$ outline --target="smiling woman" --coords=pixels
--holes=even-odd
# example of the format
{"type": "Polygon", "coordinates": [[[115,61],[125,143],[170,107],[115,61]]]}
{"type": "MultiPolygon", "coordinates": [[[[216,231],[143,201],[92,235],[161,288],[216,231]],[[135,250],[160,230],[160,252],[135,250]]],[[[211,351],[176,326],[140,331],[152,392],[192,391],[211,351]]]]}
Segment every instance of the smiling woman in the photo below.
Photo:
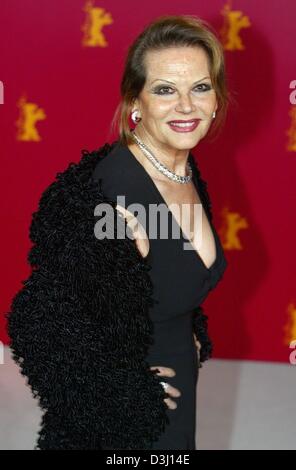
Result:
{"type": "Polygon", "coordinates": [[[115,112],[112,124],[112,130],[118,127],[121,142],[127,145],[133,142],[129,120],[132,102],[145,90],[166,101],[175,100],[179,92],[183,91],[201,99],[208,98],[207,94],[216,95],[217,105],[217,117],[210,130],[208,136],[213,135],[223,128],[227,112],[228,104],[231,98],[227,88],[223,47],[220,43],[214,30],[210,24],[204,20],[194,16],[185,15],[179,16],[161,17],[153,22],[143,31],[129,48],[121,85],[121,93],[122,99],[115,112]],[[174,48],[193,48],[191,56],[193,68],[191,75],[183,75],[183,71],[179,68],[181,64],[176,64],[172,54],[170,63],[163,64],[163,59],[168,50],[174,48]],[[192,56],[199,52],[198,64],[192,56]],[[200,67],[203,60],[207,62],[206,66],[200,67]],[[154,66],[154,71],[150,66],[154,66]]]}
{"type": "Polygon", "coordinates": [[[195,449],[195,384],[198,377],[193,343],[200,354],[199,359],[210,353],[202,332],[192,337],[190,305],[199,304],[222,277],[226,264],[219,238],[211,219],[200,178],[196,174],[195,162],[190,152],[203,138],[221,130],[226,116],[229,98],[226,82],[223,49],[214,31],[207,22],[196,17],[184,15],[161,17],[149,25],[138,37],[129,49],[121,85],[122,98],[113,119],[113,127],[118,124],[119,134],[119,147],[98,171],[106,193],[115,198],[119,194],[125,194],[129,202],[141,201],[146,208],[154,203],[168,207],[171,226],[181,230],[181,242],[190,240],[187,252],[182,249],[181,243],[173,242],[170,234],[166,243],[150,237],[142,241],[142,251],[152,267],[151,276],[158,305],[149,311],[154,323],[154,344],[147,355],[151,364],[169,365],[177,375],[169,380],[172,398],[175,389],[181,391],[177,409],[168,400],[170,424],[153,448],[166,449],[195,449]],[[195,209],[197,205],[202,207],[201,223],[196,222],[195,209]],[[184,217],[184,206],[190,207],[188,215],[184,217]],[[135,128],[130,127],[130,116],[135,128]],[[189,233],[185,230],[185,226],[190,227],[189,233]],[[201,287],[203,282],[206,290],[201,287]]]}
{"type": "Polygon", "coordinates": [[[8,318],[8,328],[13,356],[44,411],[37,446],[39,450],[66,449],[139,449],[186,450],[195,449],[196,392],[199,370],[212,353],[212,344],[207,332],[207,318],[200,305],[222,278],[227,264],[212,218],[210,198],[191,151],[216,123],[221,124],[226,110],[227,99],[222,48],[209,26],[198,18],[185,16],[164,16],[151,23],[130,47],[121,84],[122,100],[119,107],[119,139],[92,152],[84,151],[80,162],[70,164],[43,193],[30,228],[31,248],[28,259],[33,269],[29,278],[13,300],[8,318]],[[106,204],[111,206],[107,219],[114,230],[109,238],[95,238],[97,210],[106,204]],[[151,236],[154,206],[167,209],[164,214],[168,221],[167,232],[151,236]],[[146,227],[141,226],[141,216],[133,214],[140,203],[145,213],[146,227]],[[129,227],[133,229],[135,238],[124,237],[129,227]],[[130,116],[135,125],[134,130],[129,127],[130,116]]]}

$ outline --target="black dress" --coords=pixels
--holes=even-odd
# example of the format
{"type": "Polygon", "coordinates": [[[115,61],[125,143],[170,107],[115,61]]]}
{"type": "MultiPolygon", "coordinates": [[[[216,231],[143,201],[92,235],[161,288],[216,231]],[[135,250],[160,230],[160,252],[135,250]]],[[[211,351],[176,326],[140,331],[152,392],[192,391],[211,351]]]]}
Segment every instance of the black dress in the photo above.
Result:
{"type": "MultiPolygon", "coordinates": [[[[149,309],[154,326],[154,342],[150,349],[147,359],[150,366],[162,366],[174,368],[176,374],[173,378],[163,377],[163,380],[181,390],[181,396],[175,399],[178,408],[167,410],[170,422],[157,442],[153,444],[153,449],[172,450],[177,449],[184,450],[195,449],[196,401],[196,388],[199,371],[198,354],[194,341],[192,323],[192,309],[197,307],[207,296],[210,290],[214,288],[222,276],[227,264],[218,235],[212,223],[210,222],[216,242],[216,259],[209,269],[194,249],[184,249],[183,243],[190,243],[183,234],[172,213],[169,209],[153,180],[126,145],[119,144],[96,166],[93,176],[97,181],[100,177],[103,193],[138,216],[137,208],[128,208],[129,205],[139,203],[145,206],[147,217],[145,229],[149,236],[149,204],[161,204],[165,206],[168,214],[168,237],[161,238],[159,232],[156,238],[149,237],[150,248],[146,258],[151,267],[149,273],[152,279],[155,304],[149,309]],[[180,238],[172,238],[172,223],[179,230],[180,238]],[[117,196],[125,196],[124,203],[118,201],[117,196]]],[[[194,175],[193,181],[199,195],[198,180],[194,175]]],[[[193,157],[190,153],[189,160],[193,165],[193,157]]],[[[139,217],[141,224],[143,219],[139,217]]]]}

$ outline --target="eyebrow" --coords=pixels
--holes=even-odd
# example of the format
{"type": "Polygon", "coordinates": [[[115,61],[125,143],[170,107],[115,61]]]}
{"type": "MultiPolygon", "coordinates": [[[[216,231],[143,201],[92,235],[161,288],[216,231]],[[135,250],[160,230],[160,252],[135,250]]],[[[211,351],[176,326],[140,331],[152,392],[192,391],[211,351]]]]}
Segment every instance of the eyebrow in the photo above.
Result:
{"type": "MultiPolygon", "coordinates": [[[[167,82],[172,84],[175,85],[175,83],[171,81],[165,79],[159,78],[156,79],[152,81],[154,82],[151,82],[151,85],[156,81],[158,80],[167,82]]],[[[207,79],[208,77],[210,80],[210,77],[208,76],[205,77],[193,83],[194,86],[196,84],[203,80],[207,79]]]]}

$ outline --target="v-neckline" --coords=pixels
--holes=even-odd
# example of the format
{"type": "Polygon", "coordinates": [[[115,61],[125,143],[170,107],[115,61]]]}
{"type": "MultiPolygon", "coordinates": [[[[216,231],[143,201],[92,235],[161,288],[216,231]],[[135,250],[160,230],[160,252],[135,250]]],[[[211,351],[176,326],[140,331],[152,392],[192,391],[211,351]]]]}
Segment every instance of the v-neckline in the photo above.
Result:
{"type": "MultiPolygon", "coordinates": [[[[205,270],[210,273],[216,266],[218,262],[218,245],[215,230],[207,214],[206,209],[202,206],[206,217],[211,228],[214,239],[216,255],[214,262],[208,267],[206,265],[204,261],[194,247],[190,240],[186,236],[183,231],[162,195],[149,173],[148,173],[144,167],[135,156],[127,145],[122,147],[127,151],[127,155],[133,159],[138,167],[140,168],[143,174],[160,201],[166,206],[168,212],[171,216],[178,228],[183,239],[191,245],[192,249],[188,251],[193,251],[205,270]]],[[[200,196],[197,179],[193,168],[192,171],[192,177],[195,188],[202,205],[202,200],[200,196]]],[[[190,160],[191,153],[189,155],[188,160],[191,166],[191,168],[193,164],[190,160]]]]}

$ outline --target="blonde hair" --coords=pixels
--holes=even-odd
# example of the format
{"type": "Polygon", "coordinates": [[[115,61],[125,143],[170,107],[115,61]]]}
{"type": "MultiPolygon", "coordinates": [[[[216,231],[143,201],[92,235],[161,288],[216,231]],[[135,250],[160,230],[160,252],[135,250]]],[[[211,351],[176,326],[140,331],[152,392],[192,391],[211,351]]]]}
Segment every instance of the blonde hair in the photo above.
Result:
{"type": "Polygon", "coordinates": [[[122,144],[127,145],[133,142],[130,128],[129,119],[133,100],[138,97],[146,82],[145,56],[148,51],[156,51],[171,47],[201,47],[206,52],[209,63],[209,70],[213,87],[216,93],[218,106],[215,119],[210,129],[209,135],[217,134],[224,124],[230,99],[226,84],[224,53],[223,48],[213,29],[206,21],[191,15],[184,15],[178,16],[167,15],[159,17],[148,25],[129,47],[120,86],[121,100],[116,109],[111,125],[112,131],[116,131],[119,135],[119,140],[122,144]]]}

